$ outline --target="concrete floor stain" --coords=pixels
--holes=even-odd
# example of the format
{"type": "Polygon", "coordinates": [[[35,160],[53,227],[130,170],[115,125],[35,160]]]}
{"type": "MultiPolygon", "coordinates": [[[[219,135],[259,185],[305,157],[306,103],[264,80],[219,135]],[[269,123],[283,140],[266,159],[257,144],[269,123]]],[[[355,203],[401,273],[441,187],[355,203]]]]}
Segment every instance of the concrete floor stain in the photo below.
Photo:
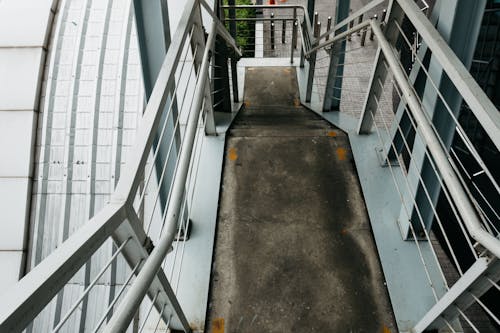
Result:
{"type": "Polygon", "coordinates": [[[238,157],[238,155],[236,150],[237,149],[232,147],[230,148],[229,148],[228,152],[228,156],[229,160],[234,161],[236,161],[238,157]]]}

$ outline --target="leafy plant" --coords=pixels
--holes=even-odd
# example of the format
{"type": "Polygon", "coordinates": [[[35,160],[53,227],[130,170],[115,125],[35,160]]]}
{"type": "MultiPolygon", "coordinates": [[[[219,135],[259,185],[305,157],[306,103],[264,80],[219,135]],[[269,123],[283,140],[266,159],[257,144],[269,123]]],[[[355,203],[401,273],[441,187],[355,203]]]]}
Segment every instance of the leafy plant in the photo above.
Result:
{"type": "MultiPolygon", "coordinates": [[[[255,21],[236,21],[236,40],[237,44],[241,47],[242,51],[244,57],[253,57],[254,55],[255,25],[255,21]]],[[[252,8],[247,9],[236,9],[236,19],[256,18],[256,10],[252,8]]],[[[235,0],[236,5],[252,5],[251,0],[235,0]]],[[[227,8],[224,13],[226,18],[229,18],[229,14],[227,8]]],[[[229,23],[232,21],[226,21],[226,27],[229,31],[229,23]]],[[[224,4],[227,5],[228,4],[227,0],[224,0],[224,4]]]]}

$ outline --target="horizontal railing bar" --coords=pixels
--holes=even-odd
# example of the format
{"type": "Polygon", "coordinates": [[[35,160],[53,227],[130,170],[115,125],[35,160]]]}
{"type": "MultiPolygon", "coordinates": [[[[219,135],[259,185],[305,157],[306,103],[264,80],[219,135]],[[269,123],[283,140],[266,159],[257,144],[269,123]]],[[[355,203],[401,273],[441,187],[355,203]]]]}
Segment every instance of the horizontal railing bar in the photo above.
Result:
{"type": "Polygon", "coordinates": [[[474,239],[496,256],[500,258],[500,241],[483,229],[481,222],[478,217],[475,209],[460,182],[448,159],[446,154],[440,145],[439,139],[429,123],[419,102],[403,71],[400,66],[391,46],[385,37],[378,22],[371,20],[371,27],[378,39],[380,48],[384,55],[397,83],[405,97],[408,106],[418,126],[417,130],[425,143],[431,154],[440,173],[444,183],[448,189],[451,197],[465,224],[468,231],[474,239]]]}
{"type": "Polygon", "coordinates": [[[357,25],[350,29],[337,35],[325,42],[316,46],[311,49],[306,53],[306,57],[310,55],[312,53],[322,48],[324,48],[338,41],[343,39],[352,34],[370,25],[371,20],[367,20],[358,25],[357,25]]]}
{"type": "Polygon", "coordinates": [[[320,35],[318,39],[320,40],[330,35],[336,33],[334,32],[345,26],[352,21],[356,19],[361,15],[364,14],[370,10],[384,2],[386,0],[374,0],[369,3],[349,16],[345,19],[338,23],[332,28],[321,35],[320,35]]]}
{"type": "Polygon", "coordinates": [[[500,113],[492,102],[471,75],[467,69],[447,43],[424,14],[419,9],[417,5],[411,0],[396,0],[421,37],[432,52],[433,57],[435,57],[462,96],[465,101],[496,147],[500,151],[500,113]]]}
{"type": "Polygon", "coordinates": [[[239,5],[233,6],[225,5],[220,7],[227,9],[233,9],[231,8],[238,9],[276,9],[274,10],[281,9],[300,9],[303,11],[304,15],[304,19],[306,23],[307,29],[307,33],[309,36],[311,41],[314,40],[312,32],[312,26],[309,17],[307,9],[304,6],[300,5],[239,5]]]}
{"type": "Polygon", "coordinates": [[[51,254],[36,266],[23,278],[4,293],[0,305],[0,332],[15,332],[22,331],[90,258],[101,245],[110,237],[113,232],[126,218],[126,212],[123,202],[116,202],[112,201],[64,242],[51,254]]]}

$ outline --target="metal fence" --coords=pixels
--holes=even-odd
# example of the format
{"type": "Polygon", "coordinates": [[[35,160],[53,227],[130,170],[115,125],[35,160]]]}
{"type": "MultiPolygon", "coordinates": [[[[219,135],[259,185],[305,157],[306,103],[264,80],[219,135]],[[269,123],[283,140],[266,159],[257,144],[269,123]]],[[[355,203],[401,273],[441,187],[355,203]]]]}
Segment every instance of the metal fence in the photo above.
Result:
{"type": "Polygon", "coordinates": [[[213,110],[214,46],[216,36],[222,39],[237,56],[242,55],[232,38],[206,1],[191,0],[186,2],[179,26],[167,53],[150,98],[142,116],[133,146],[128,150],[127,167],[123,168],[114,192],[105,206],[27,274],[16,286],[3,297],[0,312],[0,332],[31,331],[68,331],[70,327],[85,325],[85,331],[123,332],[129,330],[137,332],[173,329],[190,333],[191,329],[176,297],[183,264],[184,247],[189,235],[190,210],[199,166],[202,136],[216,133],[213,110]],[[120,276],[107,300],[100,302],[96,299],[100,294],[97,289],[105,287],[109,270],[118,270],[120,276]],[[161,200],[166,165],[175,165],[175,176],[167,188],[166,202],[161,200]],[[167,123],[175,107],[180,111],[180,116],[174,118],[173,131],[181,135],[166,134],[167,123]],[[113,248],[111,256],[100,250],[109,246],[113,248]],[[210,22],[202,22],[202,12],[207,13],[210,22]],[[211,27],[207,40],[202,26],[211,27]],[[86,305],[91,298],[97,307],[91,309],[86,305]],[[159,161],[159,149],[165,149],[166,155],[159,161]],[[143,313],[139,322],[134,319],[139,310],[143,313]],[[178,145],[178,153],[171,152],[174,145],[178,145]],[[94,263],[89,271],[87,264],[92,259],[94,263]],[[84,311],[84,319],[75,314],[84,311]],[[54,317],[46,313],[59,313],[54,317]]]}
{"type": "Polygon", "coordinates": [[[415,332],[446,328],[453,332],[462,331],[457,319],[466,331],[481,332],[500,324],[497,302],[499,287],[500,225],[498,206],[500,191],[497,183],[498,175],[495,165],[486,163],[479,142],[470,138],[458,120],[458,111],[461,100],[471,110],[470,115],[495,146],[497,155],[500,141],[500,120],[498,111],[455,54],[439,34],[426,16],[429,5],[420,6],[409,0],[391,1],[387,10],[374,17],[363,17],[356,13],[323,34],[317,33],[311,48],[306,48],[305,61],[308,76],[306,102],[322,105],[322,110],[347,113],[358,120],[358,136],[376,132],[379,141],[376,147],[382,167],[389,169],[400,201],[401,212],[398,221],[402,237],[414,243],[420,255],[421,268],[425,273],[436,303],[413,328],[415,332]],[[446,292],[442,292],[435,287],[439,284],[428,267],[437,267],[440,283],[445,284],[446,292]],[[431,259],[421,254],[422,241],[431,245],[431,259]],[[372,40],[377,51],[367,56],[367,40],[372,40]],[[491,324],[480,326],[481,317],[488,318],[491,324]],[[459,142],[461,151],[451,144],[453,137],[459,142]],[[417,83],[417,74],[426,83],[424,88],[417,83]],[[371,70],[356,70],[365,63],[371,70]],[[473,159],[464,162],[464,152],[473,159]],[[444,85],[442,81],[447,79],[452,84],[444,85]],[[404,62],[404,56],[411,60],[404,62]]]}

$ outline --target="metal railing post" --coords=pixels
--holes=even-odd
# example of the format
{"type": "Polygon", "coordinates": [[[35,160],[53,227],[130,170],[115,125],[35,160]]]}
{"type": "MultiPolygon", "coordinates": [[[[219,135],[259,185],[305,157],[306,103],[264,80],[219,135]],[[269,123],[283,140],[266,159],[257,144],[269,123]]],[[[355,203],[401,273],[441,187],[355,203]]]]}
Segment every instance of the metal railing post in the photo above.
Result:
{"type": "MultiPolygon", "coordinates": [[[[327,24],[326,31],[329,31],[331,29],[332,17],[330,16],[328,16],[327,20],[327,24]]],[[[330,39],[330,35],[327,35],[325,38],[326,42],[327,41],[330,39]]]]}
{"type": "Polygon", "coordinates": [[[387,11],[388,10],[384,9],[381,16],[381,23],[384,23],[385,19],[386,19],[387,11]]]}
{"type": "MultiPolygon", "coordinates": [[[[311,102],[312,91],[313,87],[314,79],[314,74],[315,70],[316,62],[317,51],[315,51],[309,55],[309,67],[307,83],[306,96],[306,102],[311,102]]],[[[313,32],[314,38],[318,38],[320,34],[321,22],[317,21],[318,17],[318,13],[315,13],[315,17],[314,34],[313,32]]],[[[316,41],[315,41],[313,45],[314,45],[318,42],[316,41]]]]}
{"type": "Polygon", "coordinates": [[[282,22],[282,34],[281,43],[284,44],[285,44],[286,32],[286,19],[283,19],[282,22]]]}
{"type": "MultiPolygon", "coordinates": [[[[363,16],[365,15],[361,14],[358,18],[358,24],[361,24],[363,20],[363,16]]],[[[361,31],[358,31],[357,34],[359,36],[361,35],[361,31]]]]}
{"type": "Polygon", "coordinates": [[[292,65],[294,61],[294,49],[296,48],[297,44],[297,31],[298,27],[297,18],[297,10],[295,7],[293,10],[292,33],[291,50],[291,54],[290,61],[292,65]]]}
{"type": "Polygon", "coordinates": [[[369,28],[364,28],[362,32],[360,44],[361,46],[365,46],[365,44],[367,32],[369,28]]]}
{"type": "MultiPolygon", "coordinates": [[[[349,23],[349,29],[352,29],[354,25],[354,20],[351,20],[349,23]]],[[[348,41],[351,41],[352,39],[352,34],[349,34],[347,38],[348,41]]]]}
{"type": "Polygon", "coordinates": [[[273,12],[269,15],[271,15],[270,28],[271,49],[274,50],[275,48],[275,29],[274,18],[274,14],[273,12]]]}
{"type": "MultiPolygon", "coordinates": [[[[374,40],[374,32],[372,27],[369,38],[371,42],[372,41],[374,40]]],[[[376,21],[378,20],[378,16],[376,13],[373,17],[373,20],[376,21]]]]}
{"type": "MultiPolygon", "coordinates": [[[[237,62],[233,55],[231,58],[231,74],[233,94],[233,100],[235,103],[239,102],[239,96],[237,74],[238,76],[237,69],[237,62]]],[[[235,5],[235,0],[228,0],[228,4],[233,6],[232,8],[229,8],[228,13],[229,17],[231,20],[229,24],[229,28],[231,36],[236,40],[237,31],[236,22],[236,15],[234,5],[235,5]]]]}

